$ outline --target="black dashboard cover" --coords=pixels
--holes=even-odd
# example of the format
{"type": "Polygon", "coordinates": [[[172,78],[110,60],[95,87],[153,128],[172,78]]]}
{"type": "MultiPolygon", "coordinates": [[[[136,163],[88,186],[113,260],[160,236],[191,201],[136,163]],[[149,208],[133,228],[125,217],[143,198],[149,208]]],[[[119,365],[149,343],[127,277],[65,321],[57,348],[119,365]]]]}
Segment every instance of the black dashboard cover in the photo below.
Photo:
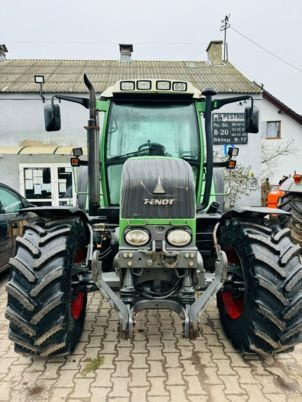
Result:
{"type": "Polygon", "coordinates": [[[126,218],[130,219],[141,218],[168,219],[175,218],[195,218],[195,185],[193,173],[191,166],[184,160],[165,157],[148,157],[141,159],[131,158],[126,161],[123,167],[121,190],[121,218],[126,218]]]}

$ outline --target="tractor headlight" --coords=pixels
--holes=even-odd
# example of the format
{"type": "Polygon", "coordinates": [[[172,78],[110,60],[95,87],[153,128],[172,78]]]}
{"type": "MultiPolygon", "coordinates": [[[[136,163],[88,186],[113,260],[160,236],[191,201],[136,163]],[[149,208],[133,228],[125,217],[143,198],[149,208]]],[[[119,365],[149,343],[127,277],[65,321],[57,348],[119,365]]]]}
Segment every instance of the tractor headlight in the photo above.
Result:
{"type": "Polygon", "coordinates": [[[180,247],[188,245],[191,242],[192,238],[191,234],[187,231],[183,229],[172,229],[174,230],[170,230],[167,235],[167,240],[169,244],[176,247],[180,247]]]}
{"type": "Polygon", "coordinates": [[[150,234],[146,230],[140,229],[130,229],[125,235],[125,240],[129,245],[138,247],[146,245],[149,242],[150,238],[150,234]]]}

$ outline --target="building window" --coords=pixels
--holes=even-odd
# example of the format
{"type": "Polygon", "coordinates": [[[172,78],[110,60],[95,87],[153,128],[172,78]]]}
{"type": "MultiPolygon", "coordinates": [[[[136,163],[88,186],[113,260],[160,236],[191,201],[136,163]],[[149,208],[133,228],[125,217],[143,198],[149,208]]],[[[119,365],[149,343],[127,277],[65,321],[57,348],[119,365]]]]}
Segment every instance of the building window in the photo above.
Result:
{"type": "Polygon", "coordinates": [[[72,171],[70,164],[46,163],[31,163],[27,164],[19,164],[20,184],[20,193],[25,196],[30,203],[39,206],[76,206],[76,195],[73,184],[72,171]]]}
{"type": "Polygon", "coordinates": [[[267,122],[266,133],[266,138],[269,139],[277,139],[281,138],[281,121],[269,121],[267,122]]]}

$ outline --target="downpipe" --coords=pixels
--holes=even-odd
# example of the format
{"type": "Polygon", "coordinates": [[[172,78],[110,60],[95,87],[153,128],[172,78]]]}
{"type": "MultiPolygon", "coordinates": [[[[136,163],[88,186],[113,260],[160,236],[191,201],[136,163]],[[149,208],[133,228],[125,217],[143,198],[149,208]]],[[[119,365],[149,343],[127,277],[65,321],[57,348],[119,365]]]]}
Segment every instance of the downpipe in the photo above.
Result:
{"type": "Polygon", "coordinates": [[[208,206],[210,198],[211,192],[212,181],[213,173],[213,145],[211,116],[212,110],[211,111],[212,105],[212,96],[216,94],[216,90],[209,88],[203,91],[202,93],[205,97],[205,110],[204,114],[205,124],[206,149],[206,155],[207,159],[206,166],[206,178],[205,183],[204,194],[202,203],[198,206],[197,211],[202,211],[208,206]]]}

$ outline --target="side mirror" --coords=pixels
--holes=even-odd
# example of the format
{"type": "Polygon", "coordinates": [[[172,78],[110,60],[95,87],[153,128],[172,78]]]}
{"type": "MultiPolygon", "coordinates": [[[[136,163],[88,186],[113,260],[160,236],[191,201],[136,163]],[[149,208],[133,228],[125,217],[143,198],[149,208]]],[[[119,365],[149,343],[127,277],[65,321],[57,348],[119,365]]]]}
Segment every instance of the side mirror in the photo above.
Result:
{"type": "Polygon", "coordinates": [[[259,131],[259,112],[257,109],[250,107],[246,107],[245,110],[245,131],[249,133],[258,133],[259,131]]]}
{"type": "Polygon", "coordinates": [[[45,106],[44,109],[45,127],[46,131],[57,131],[61,129],[61,125],[60,108],[58,104],[51,104],[45,106]]]}

